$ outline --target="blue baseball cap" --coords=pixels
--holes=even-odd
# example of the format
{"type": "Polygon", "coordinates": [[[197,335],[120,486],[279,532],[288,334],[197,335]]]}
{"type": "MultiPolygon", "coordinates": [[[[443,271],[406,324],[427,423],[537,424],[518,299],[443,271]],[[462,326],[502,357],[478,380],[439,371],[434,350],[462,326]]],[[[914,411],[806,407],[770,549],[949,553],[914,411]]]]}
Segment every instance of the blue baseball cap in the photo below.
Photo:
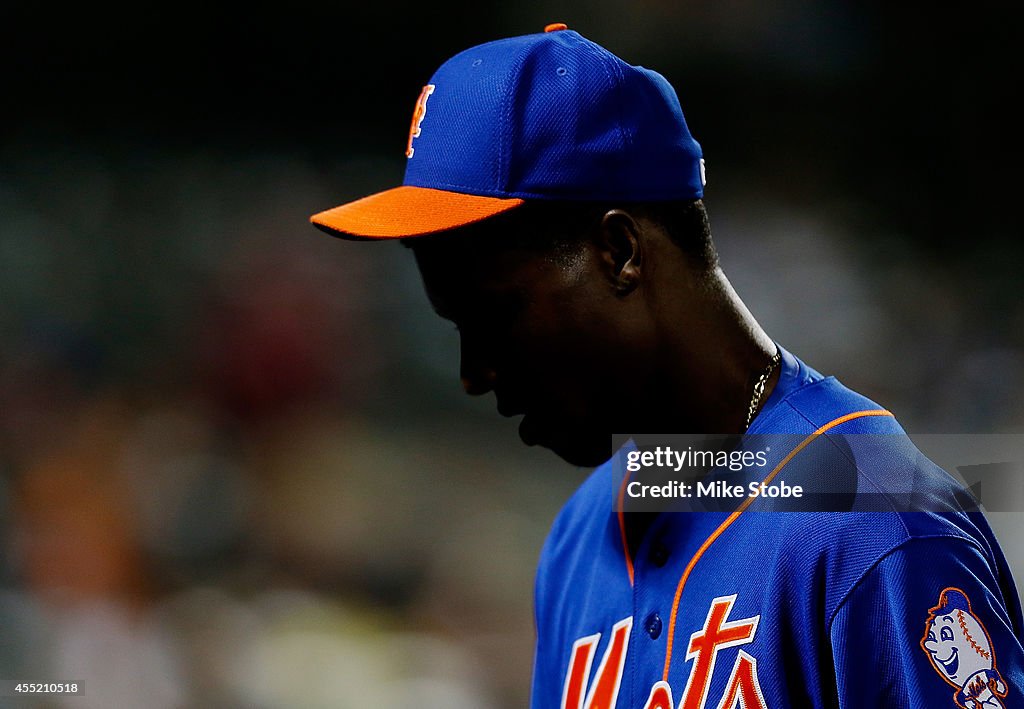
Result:
{"type": "Polygon", "coordinates": [[[689,132],[676,93],[666,79],[652,70],[627,64],[612,53],[561,24],[553,24],[540,33],[489,42],[461,52],[442,64],[421,92],[415,106],[406,147],[407,163],[403,185],[312,215],[311,223],[329,233],[343,238],[389,239],[431,234],[473,223],[516,208],[529,200],[609,201],[653,201],[701,198],[705,180],[701,148],[689,132]]]}

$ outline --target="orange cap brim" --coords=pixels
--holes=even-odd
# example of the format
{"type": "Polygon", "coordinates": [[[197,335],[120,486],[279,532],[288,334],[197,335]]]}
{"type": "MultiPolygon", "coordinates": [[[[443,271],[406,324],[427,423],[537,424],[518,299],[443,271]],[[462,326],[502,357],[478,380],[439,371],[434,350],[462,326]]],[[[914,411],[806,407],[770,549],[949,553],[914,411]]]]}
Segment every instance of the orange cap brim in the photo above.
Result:
{"type": "Polygon", "coordinates": [[[471,224],[520,206],[525,201],[517,198],[500,198],[472,195],[414,186],[400,186],[313,215],[310,219],[312,224],[332,235],[352,239],[393,239],[431,234],[471,224]]]}

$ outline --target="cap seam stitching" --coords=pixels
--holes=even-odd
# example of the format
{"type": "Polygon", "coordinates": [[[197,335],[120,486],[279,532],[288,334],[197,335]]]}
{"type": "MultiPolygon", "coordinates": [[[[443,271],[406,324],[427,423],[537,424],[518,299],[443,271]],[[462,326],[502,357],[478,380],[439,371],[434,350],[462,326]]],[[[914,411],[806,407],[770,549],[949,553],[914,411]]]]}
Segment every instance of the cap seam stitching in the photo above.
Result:
{"type": "MultiPolygon", "coordinates": [[[[606,66],[610,67],[614,76],[614,80],[618,84],[612,87],[621,91],[625,83],[625,76],[622,68],[619,64],[613,57],[603,56],[606,66]]],[[[619,116],[618,127],[623,144],[627,151],[631,151],[633,147],[632,135],[625,128],[625,122],[623,119],[623,114],[625,107],[623,103],[618,103],[619,111],[619,116]]]]}
{"type": "MultiPolygon", "coordinates": [[[[477,196],[494,196],[479,188],[480,187],[448,182],[431,181],[431,185],[421,185],[413,183],[407,183],[401,186],[415,187],[425,189],[454,188],[460,190],[464,190],[466,194],[477,196]]],[[[511,195],[507,191],[501,190],[493,190],[493,192],[500,192],[502,196],[511,195]]]]}
{"type": "MultiPolygon", "coordinates": [[[[618,68],[612,58],[608,56],[609,52],[581,36],[580,40],[584,48],[597,59],[603,70],[605,78],[610,90],[613,92],[622,85],[617,85],[614,74],[618,68]]],[[[619,169],[625,172],[627,157],[633,143],[627,138],[623,126],[622,115],[620,110],[617,122],[617,129],[622,142],[623,154],[619,169]]]]}
{"type": "Polygon", "coordinates": [[[493,197],[505,199],[532,199],[578,201],[598,201],[612,199],[620,199],[624,201],[633,201],[641,199],[648,199],[653,201],[682,199],[686,196],[674,191],[651,194],[647,192],[639,196],[606,195],[600,194],[596,196],[572,197],[556,194],[527,191],[519,191],[495,190],[493,194],[481,190],[477,187],[447,182],[432,182],[431,185],[406,184],[401,186],[415,187],[423,189],[430,189],[451,188],[465,191],[464,194],[475,196],[493,197]]]}
{"type": "Polygon", "coordinates": [[[502,124],[499,128],[499,143],[497,177],[495,189],[501,191],[508,187],[508,162],[505,158],[505,151],[511,144],[513,95],[515,91],[515,82],[512,78],[518,75],[525,60],[527,49],[533,45],[526,45],[520,52],[516,60],[510,67],[505,76],[505,89],[503,93],[503,104],[501,116],[502,124]]]}

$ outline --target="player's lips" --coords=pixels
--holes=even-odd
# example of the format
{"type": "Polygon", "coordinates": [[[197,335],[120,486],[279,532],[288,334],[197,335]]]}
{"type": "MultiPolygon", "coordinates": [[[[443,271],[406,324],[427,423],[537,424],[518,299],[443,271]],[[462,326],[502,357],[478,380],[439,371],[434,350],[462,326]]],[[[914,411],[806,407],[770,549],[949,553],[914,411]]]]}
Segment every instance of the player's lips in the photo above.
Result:
{"type": "Polygon", "coordinates": [[[497,404],[497,410],[499,414],[505,417],[511,417],[525,413],[521,408],[508,402],[499,401],[497,404]]]}
{"type": "Polygon", "coordinates": [[[535,418],[525,414],[519,425],[519,434],[521,439],[526,445],[531,446],[537,445],[541,443],[541,432],[538,426],[538,423],[535,418]]]}
{"type": "Polygon", "coordinates": [[[951,677],[954,677],[959,667],[958,654],[958,649],[953,646],[950,656],[945,661],[934,656],[937,663],[939,663],[947,674],[951,677]]]}
{"type": "Polygon", "coordinates": [[[500,414],[505,417],[513,417],[519,415],[524,415],[519,425],[519,434],[522,441],[529,446],[537,445],[540,441],[540,431],[538,427],[538,423],[535,418],[528,415],[522,407],[517,403],[506,399],[497,401],[497,409],[500,414]]]}

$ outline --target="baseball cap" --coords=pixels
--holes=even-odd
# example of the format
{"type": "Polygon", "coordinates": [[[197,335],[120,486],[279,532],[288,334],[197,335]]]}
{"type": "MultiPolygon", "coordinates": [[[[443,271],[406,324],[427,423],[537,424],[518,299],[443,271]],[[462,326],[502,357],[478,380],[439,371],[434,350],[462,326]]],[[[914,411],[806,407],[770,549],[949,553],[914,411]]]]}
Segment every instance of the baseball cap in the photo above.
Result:
{"type": "Polygon", "coordinates": [[[628,63],[562,24],[553,24],[540,33],[497,40],[462,51],[444,63],[431,78],[416,101],[406,147],[407,162],[403,185],[312,215],[311,223],[332,235],[352,239],[389,239],[431,234],[477,222],[518,207],[528,200],[611,201],[655,201],[703,197],[704,167],[700,145],[691,136],[674,89],[660,73],[628,63]]]}

